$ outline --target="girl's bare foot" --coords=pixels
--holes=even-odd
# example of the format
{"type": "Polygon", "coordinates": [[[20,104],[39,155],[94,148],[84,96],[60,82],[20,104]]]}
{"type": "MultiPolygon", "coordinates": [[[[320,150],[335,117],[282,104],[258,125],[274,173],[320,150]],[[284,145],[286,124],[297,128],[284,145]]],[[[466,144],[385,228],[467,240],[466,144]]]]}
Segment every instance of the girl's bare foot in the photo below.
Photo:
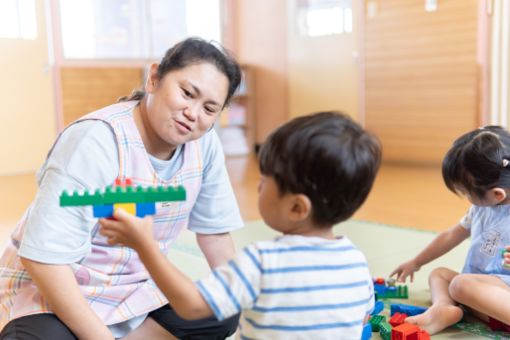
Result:
{"type": "Polygon", "coordinates": [[[463,312],[461,308],[457,306],[446,304],[438,304],[436,305],[432,305],[425,313],[418,315],[406,318],[405,322],[417,325],[417,326],[426,331],[431,335],[436,333],[461,320],[463,316],[463,312]]]}

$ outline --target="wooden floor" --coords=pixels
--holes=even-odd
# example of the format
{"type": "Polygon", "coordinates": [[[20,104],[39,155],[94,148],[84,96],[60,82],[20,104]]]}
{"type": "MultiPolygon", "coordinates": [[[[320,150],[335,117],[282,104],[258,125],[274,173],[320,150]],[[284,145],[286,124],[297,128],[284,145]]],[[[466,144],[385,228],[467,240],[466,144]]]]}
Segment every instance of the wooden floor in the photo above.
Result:
{"type": "MultiPolygon", "coordinates": [[[[440,231],[457,222],[468,208],[468,202],[447,191],[442,181],[439,168],[431,168],[389,165],[384,165],[379,174],[373,189],[367,201],[354,218],[367,221],[371,221],[385,224],[415,228],[425,230],[440,231]]],[[[8,234],[36,194],[36,186],[34,174],[13,176],[0,176],[0,242],[6,239],[8,234]]],[[[255,157],[233,157],[227,159],[227,166],[244,219],[248,221],[260,219],[260,215],[257,210],[257,185],[259,174],[255,157]]]]}

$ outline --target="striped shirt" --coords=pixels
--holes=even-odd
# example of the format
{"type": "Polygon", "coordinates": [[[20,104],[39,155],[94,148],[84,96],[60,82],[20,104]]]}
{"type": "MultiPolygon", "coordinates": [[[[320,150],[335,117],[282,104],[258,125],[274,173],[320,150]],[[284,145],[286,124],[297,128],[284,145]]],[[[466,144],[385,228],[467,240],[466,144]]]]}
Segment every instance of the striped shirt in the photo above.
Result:
{"type": "Polygon", "coordinates": [[[271,241],[258,242],[248,246],[227,264],[217,268],[207,277],[197,282],[198,288],[218,319],[222,320],[243,311],[240,326],[242,339],[360,339],[364,318],[373,310],[374,300],[372,281],[364,255],[345,237],[331,240],[315,237],[306,237],[298,235],[286,235],[271,241]]]}

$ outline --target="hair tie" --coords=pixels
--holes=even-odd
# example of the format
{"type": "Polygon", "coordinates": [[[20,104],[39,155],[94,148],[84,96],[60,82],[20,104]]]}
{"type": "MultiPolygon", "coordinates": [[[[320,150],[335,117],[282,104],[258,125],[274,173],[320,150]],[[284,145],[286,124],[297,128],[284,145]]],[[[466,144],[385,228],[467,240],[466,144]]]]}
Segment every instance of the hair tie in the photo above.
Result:
{"type": "Polygon", "coordinates": [[[505,159],[503,159],[502,163],[504,168],[506,168],[509,164],[510,163],[509,160],[505,159]]]}

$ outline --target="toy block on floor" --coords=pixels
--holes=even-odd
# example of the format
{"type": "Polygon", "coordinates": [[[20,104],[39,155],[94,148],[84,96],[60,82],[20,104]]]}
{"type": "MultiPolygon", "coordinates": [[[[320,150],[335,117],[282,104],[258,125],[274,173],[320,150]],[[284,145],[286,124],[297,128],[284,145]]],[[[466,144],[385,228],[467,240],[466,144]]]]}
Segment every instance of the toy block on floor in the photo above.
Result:
{"type": "Polygon", "coordinates": [[[380,323],[379,328],[379,332],[382,339],[387,340],[391,340],[392,328],[390,324],[385,321],[384,321],[380,323]]]}
{"type": "Polygon", "coordinates": [[[376,315],[383,311],[384,309],[384,303],[381,301],[375,301],[374,308],[374,309],[371,314],[372,315],[376,315]]]}
{"type": "Polygon", "coordinates": [[[184,187],[180,186],[175,187],[167,186],[143,187],[141,186],[133,187],[131,180],[127,179],[123,182],[117,180],[113,186],[108,186],[103,190],[97,190],[93,193],[86,192],[80,193],[76,191],[70,194],[65,190],[60,196],[60,206],[64,207],[92,205],[94,217],[103,218],[111,217],[115,207],[121,207],[128,212],[139,217],[155,214],[155,203],[159,202],[182,201],[186,201],[186,193],[184,187]]]}
{"type": "Polygon", "coordinates": [[[412,324],[404,323],[402,324],[397,326],[392,329],[391,334],[392,332],[391,339],[394,340],[419,340],[418,335],[418,333],[420,329],[418,326],[412,324]]]}
{"type": "Polygon", "coordinates": [[[407,323],[404,323],[400,325],[393,328],[391,332],[391,340],[430,340],[430,335],[425,331],[415,325],[407,323]]]}
{"type": "Polygon", "coordinates": [[[368,323],[364,325],[362,333],[361,340],[367,340],[371,339],[372,335],[372,328],[370,323],[368,323]]]}
{"type": "Polygon", "coordinates": [[[384,322],[386,322],[386,317],[381,315],[374,315],[369,319],[369,323],[371,324],[372,331],[375,332],[379,332],[380,330],[380,324],[384,322]]]}
{"type": "Polygon", "coordinates": [[[396,312],[398,313],[394,313],[390,319],[389,322],[393,327],[395,327],[404,323],[405,319],[409,316],[407,314],[396,312]]]}
{"type": "MultiPolygon", "coordinates": [[[[376,290],[376,298],[379,299],[386,299],[390,298],[395,299],[408,299],[408,288],[405,284],[400,286],[395,287],[391,287],[384,289],[376,290]]],[[[375,290],[375,285],[374,288],[375,290]]]]}
{"type": "Polygon", "coordinates": [[[418,306],[403,304],[391,304],[390,307],[390,315],[392,315],[398,312],[399,313],[404,313],[410,316],[418,315],[424,313],[427,309],[426,307],[418,306]]]}

